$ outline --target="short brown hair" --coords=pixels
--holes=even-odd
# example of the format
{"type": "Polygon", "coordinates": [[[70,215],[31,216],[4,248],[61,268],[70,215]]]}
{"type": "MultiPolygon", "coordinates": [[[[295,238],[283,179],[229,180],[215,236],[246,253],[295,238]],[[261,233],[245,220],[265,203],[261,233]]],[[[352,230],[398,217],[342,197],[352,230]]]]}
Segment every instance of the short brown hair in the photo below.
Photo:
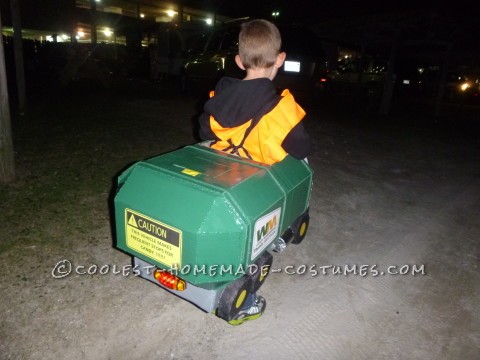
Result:
{"type": "Polygon", "coordinates": [[[272,23],[268,21],[260,19],[256,19],[242,24],[239,36],[239,55],[245,68],[268,68],[274,65],[281,48],[281,36],[277,27],[272,23]]]}

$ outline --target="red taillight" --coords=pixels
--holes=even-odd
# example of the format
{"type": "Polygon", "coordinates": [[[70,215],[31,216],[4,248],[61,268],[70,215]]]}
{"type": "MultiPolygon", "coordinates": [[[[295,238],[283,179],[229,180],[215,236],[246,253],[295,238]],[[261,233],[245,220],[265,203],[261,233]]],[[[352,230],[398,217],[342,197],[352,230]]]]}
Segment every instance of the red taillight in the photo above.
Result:
{"type": "Polygon", "coordinates": [[[321,77],[320,82],[327,82],[327,79],[326,78],[322,78],[321,77]]]}
{"type": "Polygon", "coordinates": [[[170,289],[181,291],[185,290],[186,286],[186,282],[175,275],[167,271],[157,269],[157,270],[154,271],[154,276],[157,281],[162,285],[170,289]]]}

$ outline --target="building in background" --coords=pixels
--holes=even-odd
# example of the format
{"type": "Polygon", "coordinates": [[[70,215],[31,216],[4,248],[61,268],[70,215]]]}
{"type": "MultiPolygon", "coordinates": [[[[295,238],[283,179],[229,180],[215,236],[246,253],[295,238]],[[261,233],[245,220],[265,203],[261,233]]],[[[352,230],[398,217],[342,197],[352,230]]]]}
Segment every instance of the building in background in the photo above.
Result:
{"type": "Polygon", "coordinates": [[[25,0],[0,0],[3,39],[6,46],[7,62],[12,63],[13,55],[12,37],[13,33],[10,5],[16,1],[20,7],[20,19],[27,80],[43,76],[47,79],[56,79],[64,86],[73,80],[92,77],[106,84],[108,78],[117,75],[149,77],[155,80],[166,76],[178,74],[191,46],[207,29],[231,19],[214,12],[185,5],[183,1],[133,0],[51,0],[47,1],[25,0]]]}
{"type": "MultiPolygon", "coordinates": [[[[26,39],[51,42],[108,43],[115,43],[125,45],[139,45],[146,46],[155,41],[157,29],[168,24],[172,25],[190,27],[199,27],[212,26],[229,20],[229,18],[216,13],[183,5],[183,1],[133,0],[51,0],[47,2],[40,2],[33,0],[21,0],[20,5],[21,9],[22,37],[26,39]]],[[[2,35],[11,37],[13,33],[12,22],[10,16],[10,0],[1,0],[0,4],[2,12],[2,35]]]]}

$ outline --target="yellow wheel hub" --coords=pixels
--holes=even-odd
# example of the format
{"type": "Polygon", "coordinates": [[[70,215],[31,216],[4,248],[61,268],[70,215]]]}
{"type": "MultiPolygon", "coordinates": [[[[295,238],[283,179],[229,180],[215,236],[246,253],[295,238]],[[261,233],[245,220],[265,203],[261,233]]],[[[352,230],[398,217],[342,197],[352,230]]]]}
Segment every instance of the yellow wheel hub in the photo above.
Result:
{"type": "Polygon", "coordinates": [[[237,309],[240,308],[243,303],[245,299],[247,294],[247,290],[243,290],[238,296],[236,301],[235,306],[237,309]]]}
{"type": "Polygon", "coordinates": [[[303,222],[300,228],[299,234],[301,235],[299,236],[304,236],[307,228],[307,223],[305,222],[303,222]]]}

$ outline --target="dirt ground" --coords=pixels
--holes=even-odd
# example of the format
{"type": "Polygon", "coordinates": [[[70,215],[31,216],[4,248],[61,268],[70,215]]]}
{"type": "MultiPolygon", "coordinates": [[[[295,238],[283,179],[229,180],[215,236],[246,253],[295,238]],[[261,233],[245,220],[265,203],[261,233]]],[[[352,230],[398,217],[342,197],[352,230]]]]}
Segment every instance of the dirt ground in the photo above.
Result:
{"type": "Polygon", "coordinates": [[[306,124],[313,140],[313,153],[308,159],[315,172],[309,233],[301,246],[291,246],[274,257],[273,272],[259,292],[267,299],[267,310],[261,318],[236,328],[140,278],[129,275],[130,257],[113,247],[109,206],[115,176],[130,163],[195,142],[193,126],[199,103],[197,97],[132,90],[127,96],[98,93],[88,96],[80,91],[37,99],[28,116],[15,120],[14,129],[18,181],[1,187],[0,284],[0,359],[410,359],[478,359],[480,355],[480,177],[478,136],[480,109],[451,107],[436,123],[401,105],[390,118],[377,119],[372,113],[348,101],[325,99],[306,102],[308,117],[306,124]],[[73,273],[60,279],[54,278],[54,267],[66,259],[71,264],[73,273]],[[106,274],[82,274],[94,265],[106,274]]]}

